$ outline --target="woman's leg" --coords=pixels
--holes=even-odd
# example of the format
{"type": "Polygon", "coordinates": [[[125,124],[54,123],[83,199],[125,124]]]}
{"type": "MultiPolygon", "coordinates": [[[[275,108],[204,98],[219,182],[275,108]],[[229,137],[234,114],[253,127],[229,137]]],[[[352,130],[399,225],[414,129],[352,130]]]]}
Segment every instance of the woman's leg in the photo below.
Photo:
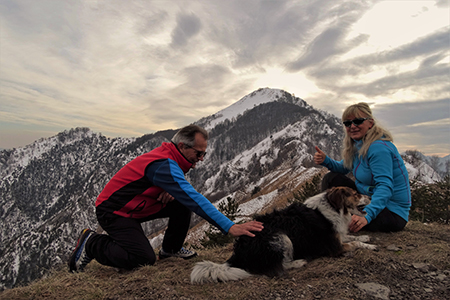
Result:
{"type": "Polygon", "coordinates": [[[392,212],[385,208],[380,212],[376,218],[372,220],[369,224],[362,228],[362,230],[372,231],[387,232],[394,232],[402,230],[408,222],[398,215],[392,212]]]}
{"type": "Polygon", "coordinates": [[[321,186],[321,190],[324,191],[333,187],[342,186],[350,187],[351,188],[355,190],[358,190],[354,181],[343,174],[339,173],[329,172],[323,177],[321,186]]]}

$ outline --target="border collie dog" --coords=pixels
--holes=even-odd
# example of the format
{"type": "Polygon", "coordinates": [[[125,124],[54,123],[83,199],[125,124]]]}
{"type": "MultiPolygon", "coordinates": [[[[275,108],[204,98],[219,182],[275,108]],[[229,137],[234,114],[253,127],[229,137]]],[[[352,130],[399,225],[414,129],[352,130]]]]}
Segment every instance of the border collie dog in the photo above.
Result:
{"type": "Polygon", "coordinates": [[[357,209],[370,203],[369,198],[359,194],[352,189],[345,187],[335,187],[306,200],[304,204],[294,203],[281,210],[276,210],[270,213],[254,218],[263,223],[264,229],[260,232],[255,232],[255,237],[242,236],[235,240],[233,255],[223,264],[206,261],[200,262],[195,265],[191,274],[191,283],[222,282],[247,278],[253,274],[264,275],[271,277],[282,275],[285,270],[304,266],[308,261],[325,256],[336,257],[358,248],[377,250],[377,246],[363,243],[369,241],[369,236],[347,236],[352,213],[363,217],[366,213],[357,209]]]}

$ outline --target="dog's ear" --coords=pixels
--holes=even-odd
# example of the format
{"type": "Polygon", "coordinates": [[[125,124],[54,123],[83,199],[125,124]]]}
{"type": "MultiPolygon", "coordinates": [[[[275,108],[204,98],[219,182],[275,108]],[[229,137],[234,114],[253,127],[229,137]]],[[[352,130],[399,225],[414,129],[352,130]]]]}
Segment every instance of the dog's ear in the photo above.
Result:
{"type": "Polygon", "coordinates": [[[329,203],[338,213],[341,209],[344,209],[344,214],[348,213],[347,212],[347,208],[345,203],[347,196],[347,192],[345,188],[339,187],[334,187],[330,189],[329,189],[326,195],[329,203]]]}

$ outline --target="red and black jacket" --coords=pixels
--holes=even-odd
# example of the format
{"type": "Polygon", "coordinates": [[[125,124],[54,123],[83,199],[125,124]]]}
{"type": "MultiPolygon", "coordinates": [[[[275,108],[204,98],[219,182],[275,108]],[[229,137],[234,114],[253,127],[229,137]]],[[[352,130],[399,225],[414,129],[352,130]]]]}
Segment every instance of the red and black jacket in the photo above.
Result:
{"type": "Polygon", "coordinates": [[[161,192],[166,191],[178,201],[220,229],[223,233],[227,233],[229,229],[234,223],[222,214],[202,195],[195,190],[185,179],[185,175],[190,169],[192,165],[180,152],[173,143],[163,143],[161,146],[136,158],[127,164],[112,177],[98,197],[95,204],[97,211],[106,211],[124,217],[141,219],[156,213],[166,206],[156,200],[161,192]]]}

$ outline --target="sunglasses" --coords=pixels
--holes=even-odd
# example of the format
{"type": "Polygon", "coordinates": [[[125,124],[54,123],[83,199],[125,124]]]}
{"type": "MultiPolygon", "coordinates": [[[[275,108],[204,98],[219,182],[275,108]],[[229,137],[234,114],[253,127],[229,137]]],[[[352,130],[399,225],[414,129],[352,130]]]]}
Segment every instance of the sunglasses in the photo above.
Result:
{"type": "Polygon", "coordinates": [[[204,157],[205,157],[207,152],[205,151],[200,151],[191,146],[190,146],[186,144],[183,144],[187,147],[192,149],[196,151],[196,155],[198,159],[199,158],[203,156],[204,157]]]}
{"type": "Polygon", "coordinates": [[[356,118],[356,119],[345,121],[342,123],[346,126],[344,127],[350,127],[353,123],[356,126],[358,126],[362,124],[365,120],[370,119],[368,118],[356,118]]]}

